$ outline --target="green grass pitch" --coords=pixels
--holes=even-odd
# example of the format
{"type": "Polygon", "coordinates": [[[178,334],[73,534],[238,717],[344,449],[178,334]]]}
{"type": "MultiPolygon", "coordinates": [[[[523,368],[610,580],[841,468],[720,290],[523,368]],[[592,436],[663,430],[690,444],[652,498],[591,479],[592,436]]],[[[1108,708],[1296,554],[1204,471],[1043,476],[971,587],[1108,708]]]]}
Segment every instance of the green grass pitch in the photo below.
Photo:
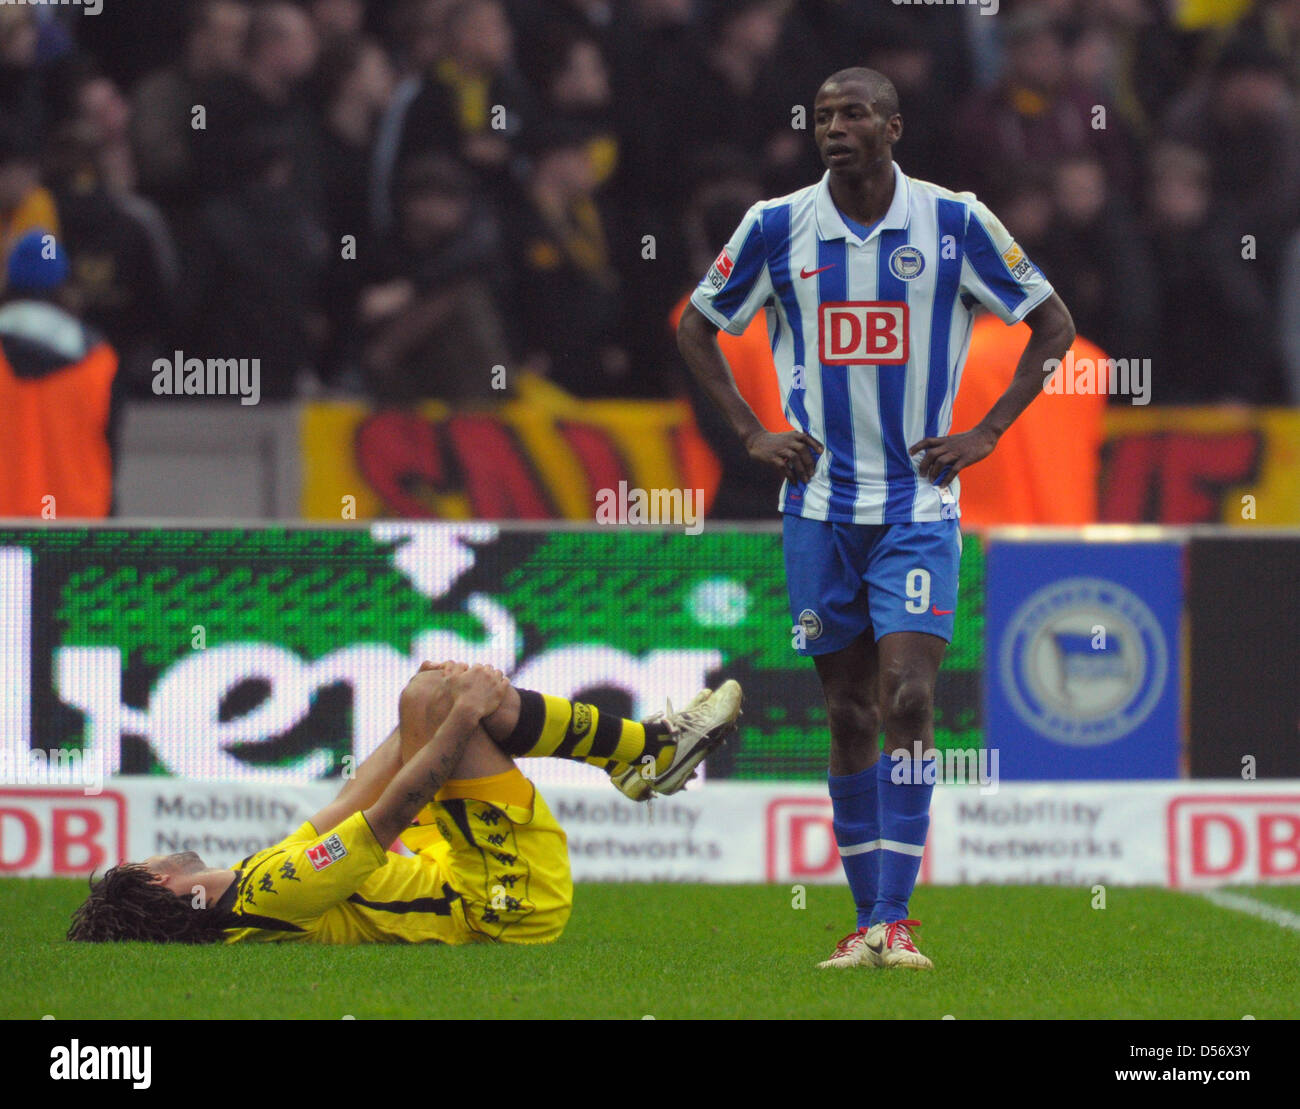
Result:
{"type": "MultiPolygon", "coordinates": [[[[287,944],[200,948],[70,944],[61,937],[86,884],[71,880],[0,879],[0,1018],[247,1018],[742,1018],[1164,1018],[1275,1019],[1300,1017],[1300,932],[1178,892],[1110,887],[1105,910],[1093,909],[1091,890],[1038,887],[920,887],[912,911],[924,922],[918,945],[937,963],[935,973],[816,970],[852,921],[845,889],[807,886],[805,908],[795,908],[789,886],[581,885],[570,926],[560,941],[548,946],[370,946],[342,948],[287,944]]],[[[1300,887],[1239,891],[1293,913],[1300,912],[1300,887]]]]}

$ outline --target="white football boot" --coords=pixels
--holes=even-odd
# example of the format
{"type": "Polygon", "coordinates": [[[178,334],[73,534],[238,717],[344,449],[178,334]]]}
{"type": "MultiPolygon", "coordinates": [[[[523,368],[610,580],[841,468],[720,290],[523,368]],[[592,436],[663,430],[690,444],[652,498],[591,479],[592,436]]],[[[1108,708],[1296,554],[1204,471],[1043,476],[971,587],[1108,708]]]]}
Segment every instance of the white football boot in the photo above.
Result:
{"type": "Polygon", "coordinates": [[[861,926],[858,930],[846,936],[837,944],[834,952],[830,958],[817,964],[821,969],[845,969],[859,967],[880,967],[883,943],[874,949],[867,944],[868,928],[861,926]]]}
{"type": "MultiPolygon", "coordinates": [[[[637,764],[629,765],[623,770],[610,774],[611,781],[618,790],[633,801],[642,802],[650,800],[652,795],[653,771],[654,760],[648,756],[644,756],[649,762],[642,761],[637,764]]],[[[711,696],[713,691],[707,687],[699,691],[683,711],[688,712],[704,703],[711,696]]],[[[646,725],[663,721],[665,712],[658,712],[643,720],[641,724],[646,725]]]]}
{"type": "Polygon", "coordinates": [[[913,941],[910,930],[920,926],[920,922],[915,920],[903,920],[894,922],[874,924],[868,931],[866,942],[871,949],[880,951],[881,965],[885,968],[933,969],[933,962],[918,950],[913,941]]]}
{"type": "Polygon", "coordinates": [[[675,713],[669,701],[661,719],[675,739],[676,747],[669,767],[652,781],[653,792],[662,795],[670,795],[680,791],[695,774],[695,769],[706,756],[736,731],[743,695],[740,684],[733,680],[727,680],[707,698],[675,713]]]}

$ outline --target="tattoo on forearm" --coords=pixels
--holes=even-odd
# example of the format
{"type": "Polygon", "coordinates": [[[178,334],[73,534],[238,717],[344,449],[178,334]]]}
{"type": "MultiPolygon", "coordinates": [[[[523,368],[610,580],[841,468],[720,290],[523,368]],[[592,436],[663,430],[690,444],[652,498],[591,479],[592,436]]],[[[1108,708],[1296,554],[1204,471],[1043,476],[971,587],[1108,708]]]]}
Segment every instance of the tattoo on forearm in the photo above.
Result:
{"type": "Polygon", "coordinates": [[[403,807],[410,810],[410,817],[414,817],[428,801],[433,799],[453,774],[473,733],[472,730],[457,740],[451,750],[443,751],[437,755],[437,767],[428,771],[425,783],[421,788],[408,790],[403,796],[403,807]]]}

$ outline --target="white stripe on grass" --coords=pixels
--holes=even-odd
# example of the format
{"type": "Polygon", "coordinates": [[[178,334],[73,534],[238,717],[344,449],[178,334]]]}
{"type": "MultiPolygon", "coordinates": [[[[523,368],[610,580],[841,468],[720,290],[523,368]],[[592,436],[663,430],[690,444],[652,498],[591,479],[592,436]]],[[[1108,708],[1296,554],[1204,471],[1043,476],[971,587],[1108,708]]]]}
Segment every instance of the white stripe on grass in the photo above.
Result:
{"type": "Polygon", "coordinates": [[[1243,895],[1221,890],[1205,891],[1202,896],[1215,905],[1249,914],[1287,928],[1300,931],[1300,915],[1281,908],[1243,895]]]}

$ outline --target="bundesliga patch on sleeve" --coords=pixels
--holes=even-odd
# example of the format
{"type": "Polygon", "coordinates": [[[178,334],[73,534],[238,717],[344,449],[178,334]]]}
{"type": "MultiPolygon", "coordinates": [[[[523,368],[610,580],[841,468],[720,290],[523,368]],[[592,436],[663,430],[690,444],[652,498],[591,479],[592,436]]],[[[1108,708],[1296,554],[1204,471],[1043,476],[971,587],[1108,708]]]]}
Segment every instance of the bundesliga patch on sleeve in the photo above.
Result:
{"type": "Polygon", "coordinates": [[[711,287],[716,291],[720,290],[726,283],[732,273],[733,263],[724,248],[720,253],[707,274],[707,280],[711,287]]]}
{"type": "Polygon", "coordinates": [[[1034,272],[1034,267],[1017,244],[1013,242],[1009,249],[1002,254],[1003,258],[1010,270],[1012,276],[1022,283],[1026,281],[1034,272]]]}
{"type": "Polygon", "coordinates": [[[316,846],[307,849],[307,857],[316,871],[322,870],[348,854],[338,834],[332,834],[316,846]]]}

